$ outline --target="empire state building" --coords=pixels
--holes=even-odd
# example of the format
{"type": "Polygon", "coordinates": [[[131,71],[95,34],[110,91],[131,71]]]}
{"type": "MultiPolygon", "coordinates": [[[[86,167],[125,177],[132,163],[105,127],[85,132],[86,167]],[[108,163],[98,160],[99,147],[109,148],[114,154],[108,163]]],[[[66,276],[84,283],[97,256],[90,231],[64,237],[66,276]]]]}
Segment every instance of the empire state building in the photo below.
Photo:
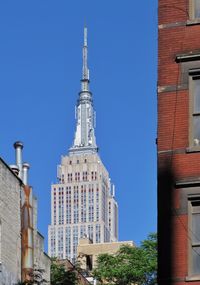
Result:
{"type": "Polygon", "coordinates": [[[118,241],[118,207],[115,198],[115,190],[108,173],[99,156],[96,142],[95,131],[95,113],[93,107],[93,97],[89,87],[88,51],[87,38],[87,29],[85,26],[84,31],[83,60],[83,66],[81,84],[81,88],[76,107],[76,129],[72,147],[69,149],[68,154],[61,157],[61,162],[57,170],[58,183],[51,185],[51,224],[48,229],[48,254],[52,257],[57,257],[60,259],[68,259],[74,263],[77,256],[77,247],[80,238],[87,237],[95,243],[100,243],[118,241]]]}

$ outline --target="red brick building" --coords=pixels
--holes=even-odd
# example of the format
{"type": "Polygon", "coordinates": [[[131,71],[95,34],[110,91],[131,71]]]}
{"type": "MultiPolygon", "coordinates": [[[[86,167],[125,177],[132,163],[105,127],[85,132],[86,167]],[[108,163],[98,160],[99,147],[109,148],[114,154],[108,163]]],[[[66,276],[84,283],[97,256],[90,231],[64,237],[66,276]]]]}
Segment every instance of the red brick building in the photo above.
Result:
{"type": "Polygon", "coordinates": [[[157,142],[158,152],[158,248],[159,252],[158,261],[158,284],[163,285],[178,284],[176,285],[191,284],[200,284],[200,0],[159,0],[158,15],[159,13],[158,38],[159,43],[158,60],[158,138],[157,142]]]}

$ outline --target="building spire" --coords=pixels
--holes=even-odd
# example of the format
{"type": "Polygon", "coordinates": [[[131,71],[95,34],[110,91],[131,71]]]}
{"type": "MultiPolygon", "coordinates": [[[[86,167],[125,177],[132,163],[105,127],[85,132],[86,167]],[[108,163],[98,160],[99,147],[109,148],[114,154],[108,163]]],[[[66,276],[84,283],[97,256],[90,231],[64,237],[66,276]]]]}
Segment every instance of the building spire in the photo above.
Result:
{"type": "Polygon", "coordinates": [[[88,47],[87,46],[87,28],[85,24],[84,31],[84,46],[88,47]]]}
{"type": "Polygon", "coordinates": [[[95,132],[94,133],[95,125],[95,113],[93,109],[93,103],[92,94],[89,89],[89,80],[88,57],[87,33],[87,28],[85,25],[84,29],[84,33],[83,56],[83,66],[82,70],[81,89],[79,93],[79,98],[77,102],[76,111],[76,130],[73,145],[70,149],[69,153],[91,152],[97,152],[98,150],[96,143],[95,132]]]}
{"type": "Polygon", "coordinates": [[[84,30],[84,37],[83,54],[83,62],[82,77],[82,81],[81,79],[82,83],[82,91],[89,91],[89,77],[88,60],[88,54],[87,37],[87,28],[85,25],[84,30]]]}

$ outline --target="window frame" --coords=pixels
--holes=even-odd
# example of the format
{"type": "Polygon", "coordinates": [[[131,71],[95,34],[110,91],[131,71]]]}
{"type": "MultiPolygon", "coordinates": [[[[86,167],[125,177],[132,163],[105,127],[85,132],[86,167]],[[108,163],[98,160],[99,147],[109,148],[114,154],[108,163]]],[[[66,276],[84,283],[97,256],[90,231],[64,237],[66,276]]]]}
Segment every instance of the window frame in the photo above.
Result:
{"type": "Polygon", "coordinates": [[[195,17],[195,0],[190,0],[189,3],[189,15],[191,20],[195,20],[200,21],[200,15],[199,17],[195,17]]]}
{"type": "Polygon", "coordinates": [[[200,112],[195,112],[194,109],[194,81],[198,79],[200,83],[200,68],[196,69],[190,69],[189,72],[189,146],[194,150],[200,150],[200,142],[200,140],[198,145],[196,145],[194,143],[194,125],[193,121],[194,117],[200,117],[200,112]]]}
{"type": "Polygon", "coordinates": [[[193,267],[192,254],[193,248],[199,248],[200,250],[200,239],[199,242],[193,241],[193,236],[194,236],[193,232],[192,223],[192,218],[195,213],[198,214],[198,213],[200,214],[200,196],[194,197],[188,197],[188,232],[189,236],[188,243],[188,280],[192,280],[192,279],[196,280],[200,280],[200,269],[198,274],[194,274],[193,271],[193,267]],[[194,211],[195,206],[192,205],[193,202],[198,202],[199,204],[197,207],[199,207],[198,212],[194,211]]]}

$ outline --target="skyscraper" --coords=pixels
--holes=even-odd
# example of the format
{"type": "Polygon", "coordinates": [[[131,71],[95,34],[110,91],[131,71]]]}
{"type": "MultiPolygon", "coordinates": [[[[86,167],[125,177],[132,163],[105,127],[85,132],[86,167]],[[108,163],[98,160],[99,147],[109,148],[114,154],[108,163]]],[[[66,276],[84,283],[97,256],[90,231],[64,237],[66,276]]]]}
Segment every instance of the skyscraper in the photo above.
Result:
{"type": "Polygon", "coordinates": [[[55,256],[61,259],[67,258],[73,262],[76,260],[77,252],[77,246],[80,238],[89,237],[95,243],[117,241],[118,237],[118,207],[115,198],[115,191],[114,186],[111,182],[108,172],[102,162],[98,153],[98,149],[95,136],[95,113],[93,107],[93,99],[91,91],[89,89],[89,72],[87,60],[88,49],[87,40],[87,29],[85,26],[84,31],[83,62],[83,66],[81,84],[81,89],[76,107],[76,129],[73,144],[66,156],[62,156],[61,163],[58,167],[57,171],[58,183],[51,185],[51,223],[48,234],[48,252],[51,257],[55,256]]]}

